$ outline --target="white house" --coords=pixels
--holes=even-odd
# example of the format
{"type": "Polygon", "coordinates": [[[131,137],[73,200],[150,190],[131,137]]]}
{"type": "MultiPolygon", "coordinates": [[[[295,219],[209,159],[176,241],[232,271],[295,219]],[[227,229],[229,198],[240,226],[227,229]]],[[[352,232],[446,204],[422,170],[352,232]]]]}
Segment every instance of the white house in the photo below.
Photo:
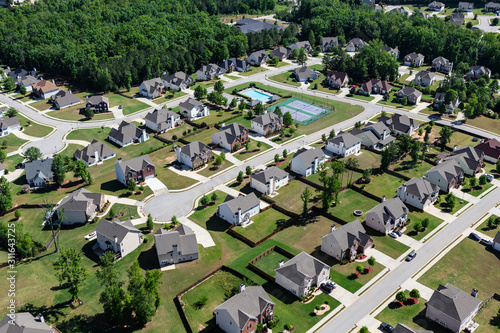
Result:
{"type": "Polygon", "coordinates": [[[212,150],[206,145],[198,141],[196,141],[182,147],[179,146],[175,147],[178,162],[186,165],[191,168],[195,168],[201,165],[208,163],[212,157],[212,150]]]}
{"type": "Polygon", "coordinates": [[[282,127],[282,118],[276,114],[272,112],[267,112],[264,114],[256,117],[251,120],[251,130],[259,134],[264,136],[268,134],[278,132],[282,127]]]}
{"type": "Polygon", "coordinates": [[[107,146],[94,139],[90,144],[81,150],[77,149],[74,154],[75,159],[80,160],[88,166],[92,166],[103,162],[108,159],[112,158],[116,156],[116,152],[107,146]]]}
{"type": "Polygon", "coordinates": [[[149,135],[147,134],[145,129],[141,129],[137,128],[135,124],[122,121],[117,129],[113,128],[110,131],[108,135],[108,139],[116,144],[121,147],[127,146],[135,142],[143,142],[149,140],[149,135]]]}
{"type": "Polygon", "coordinates": [[[184,101],[179,104],[179,113],[186,118],[190,120],[194,120],[196,118],[204,117],[209,115],[209,108],[201,102],[193,98],[189,97],[188,99],[184,101]]]}
{"type": "Polygon", "coordinates": [[[250,54],[247,60],[246,61],[250,64],[254,66],[260,66],[266,63],[269,58],[269,57],[265,51],[263,50],[259,50],[261,51],[256,51],[250,54]]]}
{"type": "Polygon", "coordinates": [[[360,152],[362,140],[355,136],[349,133],[343,133],[338,135],[333,138],[328,138],[325,149],[337,155],[340,155],[344,157],[348,156],[352,154],[356,154],[360,152]]]}
{"type": "Polygon", "coordinates": [[[392,230],[401,226],[407,221],[408,209],[399,197],[386,200],[383,196],[382,202],[370,210],[366,214],[366,225],[382,233],[386,234],[392,231],[392,230]]]}
{"type": "Polygon", "coordinates": [[[493,244],[492,246],[495,250],[500,251],[500,231],[498,231],[495,236],[493,240],[493,244]]]}
{"type": "Polygon", "coordinates": [[[142,242],[143,234],[136,228],[134,226],[130,220],[123,222],[116,220],[112,222],[107,220],[103,219],[96,228],[97,243],[93,247],[94,250],[98,248],[103,251],[111,250],[122,258],[137,248],[142,242]]]}
{"type": "Polygon", "coordinates": [[[250,176],[250,187],[255,189],[261,193],[268,194],[273,194],[280,188],[287,185],[289,181],[289,174],[277,167],[273,166],[266,169],[258,171],[250,176]]]}
{"type": "Polygon", "coordinates": [[[21,127],[18,119],[16,115],[12,117],[0,117],[0,137],[6,136],[13,132],[20,131],[21,127]]]}
{"type": "Polygon", "coordinates": [[[319,171],[320,165],[325,163],[326,158],[324,153],[320,146],[319,148],[309,149],[302,148],[297,151],[294,156],[290,163],[290,169],[294,172],[298,174],[306,177],[319,171]]]}
{"type": "Polygon", "coordinates": [[[433,204],[437,199],[439,195],[439,187],[435,185],[424,179],[414,177],[402,185],[398,189],[398,196],[403,202],[419,209],[423,210],[433,204]]]}
{"type": "Polygon", "coordinates": [[[257,215],[260,211],[260,202],[256,195],[253,192],[245,196],[241,195],[235,198],[228,196],[225,202],[219,205],[217,211],[217,215],[224,220],[231,224],[238,225],[250,221],[251,217],[257,215]]]}
{"type": "Polygon", "coordinates": [[[145,118],[145,125],[153,131],[159,133],[163,133],[167,131],[180,125],[182,122],[179,114],[175,112],[163,108],[159,110],[157,108],[152,112],[148,113],[145,118]]]}
{"type": "Polygon", "coordinates": [[[164,85],[162,79],[160,78],[155,78],[153,79],[147,80],[142,82],[139,88],[139,92],[141,96],[151,99],[158,97],[162,94],[164,89],[164,85]]]}

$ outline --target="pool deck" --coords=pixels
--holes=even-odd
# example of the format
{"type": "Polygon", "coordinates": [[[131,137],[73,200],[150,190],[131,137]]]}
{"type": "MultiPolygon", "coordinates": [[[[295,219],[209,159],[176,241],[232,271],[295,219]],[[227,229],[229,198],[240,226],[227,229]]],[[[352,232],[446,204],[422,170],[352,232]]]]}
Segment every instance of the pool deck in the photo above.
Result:
{"type": "Polygon", "coordinates": [[[263,103],[268,103],[273,95],[263,90],[262,89],[250,87],[240,91],[239,93],[246,96],[250,98],[256,99],[262,102],[263,103]],[[258,98],[262,95],[267,96],[267,99],[265,100],[258,98]],[[247,94],[248,91],[251,91],[255,94],[247,94]]]}

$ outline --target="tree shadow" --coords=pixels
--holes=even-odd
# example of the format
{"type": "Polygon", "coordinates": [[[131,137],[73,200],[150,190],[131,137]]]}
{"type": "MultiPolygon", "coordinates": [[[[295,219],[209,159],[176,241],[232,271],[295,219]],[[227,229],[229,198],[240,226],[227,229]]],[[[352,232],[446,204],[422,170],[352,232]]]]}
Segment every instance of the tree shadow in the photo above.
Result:
{"type": "Polygon", "coordinates": [[[496,315],[492,318],[491,318],[489,323],[490,325],[495,327],[500,328],[500,310],[499,310],[496,315]]]}
{"type": "Polygon", "coordinates": [[[220,232],[224,232],[229,228],[230,224],[226,221],[223,220],[214,214],[210,218],[206,223],[206,226],[207,230],[211,231],[220,232]]]}
{"type": "Polygon", "coordinates": [[[115,192],[121,190],[125,188],[124,185],[117,180],[113,180],[101,183],[100,189],[104,191],[115,192]]]}
{"type": "Polygon", "coordinates": [[[266,291],[267,293],[273,296],[282,302],[283,304],[288,305],[293,303],[299,301],[299,298],[277,284],[273,282],[267,282],[262,286],[266,291]]]}
{"type": "Polygon", "coordinates": [[[41,313],[44,317],[45,321],[50,322],[57,322],[60,318],[64,318],[67,314],[63,310],[70,307],[70,301],[65,301],[67,302],[62,302],[49,307],[45,305],[37,306],[32,303],[27,303],[22,306],[19,310],[19,312],[28,312],[35,316],[41,313]]]}
{"type": "Polygon", "coordinates": [[[139,263],[139,265],[142,269],[147,270],[159,269],[158,259],[157,256],[155,246],[152,247],[146,251],[142,251],[139,255],[138,259],[139,263]]]}
{"type": "Polygon", "coordinates": [[[94,253],[92,249],[95,243],[96,245],[97,240],[94,239],[94,240],[88,242],[82,247],[82,251],[85,256],[89,259],[95,263],[97,266],[100,260],[99,256],[94,253]]]}

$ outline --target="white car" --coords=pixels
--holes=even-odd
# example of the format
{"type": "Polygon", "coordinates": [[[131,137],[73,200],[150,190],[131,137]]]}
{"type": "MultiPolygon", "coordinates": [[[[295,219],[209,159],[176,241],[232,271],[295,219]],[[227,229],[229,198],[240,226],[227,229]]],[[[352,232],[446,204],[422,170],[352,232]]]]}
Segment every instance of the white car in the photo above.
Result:
{"type": "Polygon", "coordinates": [[[398,236],[396,233],[392,232],[391,231],[388,235],[393,238],[396,239],[398,236]]]}
{"type": "Polygon", "coordinates": [[[96,237],[96,233],[95,231],[91,233],[86,236],[85,237],[86,240],[89,240],[95,237],[96,237]]]}

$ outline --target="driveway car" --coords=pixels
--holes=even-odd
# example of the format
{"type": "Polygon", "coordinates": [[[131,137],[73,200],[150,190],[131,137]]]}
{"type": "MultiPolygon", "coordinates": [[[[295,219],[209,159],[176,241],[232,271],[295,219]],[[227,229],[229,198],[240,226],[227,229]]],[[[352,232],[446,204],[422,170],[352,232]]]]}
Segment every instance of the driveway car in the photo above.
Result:
{"type": "Polygon", "coordinates": [[[91,233],[86,236],[85,237],[86,240],[89,240],[95,237],[96,237],[96,233],[95,231],[91,233]]]}
{"type": "Polygon", "coordinates": [[[483,237],[480,241],[480,243],[486,246],[492,246],[493,244],[493,242],[484,238],[483,237]]]}
{"type": "Polygon", "coordinates": [[[333,287],[333,286],[326,283],[322,283],[320,287],[324,292],[328,293],[328,294],[332,292],[334,288],[333,287]]]}
{"type": "Polygon", "coordinates": [[[390,325],[384,322],[382,322],[380,326],[381,327],[383,331],[391,333],[394,331],[394,328],[390,325]]]}
{"type": "Polygon", "coordinates": [[[398,230],[393,232],[399,237],[401,237],[403,235],[401,231],[398,230]]]}
{"type": "Polygon", "coordinates": [[[393,238],[397,238],[398,236],[396,233],[392,232],[391,231],[388,235],[393,238]]]}
{"type": "Polygon", "coordinates": [[[412,260],[416,257],[417,253],[414,251],[413,251],[407,256],[406,261],[408,262],[412,260]]]}
{"type": "Polygon", "coordinates": [[[474,240],[476,241],[480,241],[481,239],[481,237],[475,233],[470,233],[469,236],[469,238],[474,240]]]}
{"type": "Polygon", "coordinates": [[[490,174],[486,174],[487,180],[489,182],[491,182],[494,178],[494,176],[490,174]]]}

